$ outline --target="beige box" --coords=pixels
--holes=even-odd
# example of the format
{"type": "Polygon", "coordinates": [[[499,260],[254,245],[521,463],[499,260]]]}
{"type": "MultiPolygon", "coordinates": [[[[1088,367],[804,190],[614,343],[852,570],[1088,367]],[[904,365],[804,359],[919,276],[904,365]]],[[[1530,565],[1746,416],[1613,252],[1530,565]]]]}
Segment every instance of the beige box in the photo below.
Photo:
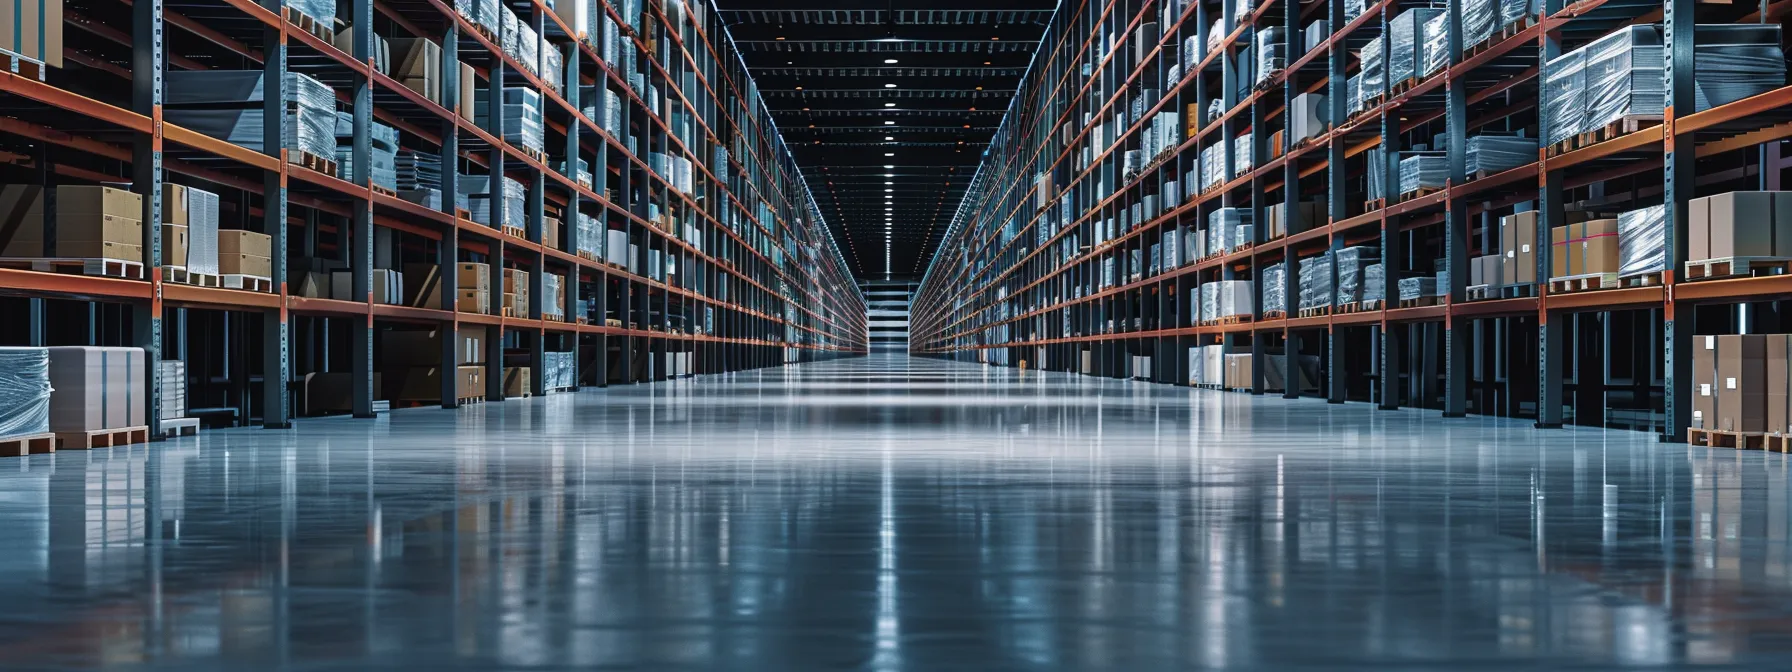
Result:
{"type": "Polygon", "coordinates": [[[1712,258],[1710,251],[1710,202],[1709,197],[1690,199],[1688,210],[1688,260],[1700,261],[1712,258]]]}
{"type": "Polygon", "coordinates": [[[474,121],[475,117],[475,71],[471,66],[465,63],[460,63],[459,109],[460,115],[469,122],[474,121]]]}
{"type": "Polygon", "coordinates": [[[1711,196],[1708,201],[1709,213],[1710,259],[1716,259],[1741,256],[1772,256],[1774,251],[1773,192],[1730,192],[1711,196]]]}
{"type": "Polygon", "coordinates": [[[549,249],[560,250],[560,240],[561,222],[559,219],[551,217],[543,217],[542,244],[549,249]]]}
{"type": "Polygon", "coordinates": [[[189,231],[187,226],[175,224],[162,224],[162,265],[183,267],[187,266],[189,243],[188,237],[189,231]]]}
{"type": "Polygon", "coordinates": [[[1717,392],[1716,385],[1717,335],[1694,336],[1693,351],[1693,368],[1692,410],[1691,427],[1705,429],[1717,429],[1717,415],[1716,406],[1717,392]]]}
{"type": "Polygon", "coordinates": [[[147,425],[145,403],[147,395],[145,354],[141,348],[69,346],[49,348],[49,375],[52,389],[50,403],[50,430],[54,432],[75,432],[143,426],[147,425]]]}
{"type": "Polygon", "coordinates": [[[1766,392],[1766,432],[1784,433],[1788,431],[1788,405],[1792,400],[1788,386],[1788,346],[1792,344],[1792,336],[1784,334],[1766,335],[1766,352],[1764,369],[1766,392]]]}
{"type": "Polygon", "coordinates": [[[63,67],[63,2],[59,0],[6,0],[0,3],[0,26],[7,26],[0,30],[0,48],[43,62],[49,66],[59,68],[63,67]]]}
{"type": "Polygon", "coordinates": [[[1750,432],[1764,432],[1766,425],[1766,377],[1763,372],[1766,365],[1766,335],[1719,335],[1717,351],[1717,429],[1725,431],[1750,432]]]}
{"type": "MultiPolygon", "coordinates": [[[[142,245],[143,231],[140,219],[93,213],[81,213],[59,212],[55,227],[56,236],[59,244],[63,241],[106,241],[130,245],[142,245]]],[[[42,241],[42,227],[26,225],[15,234],[13,240],[32,241],[42,241]]],[[[28,217],[27,221],[42,221],[35,217],[28,217]]],[[[71,256],[58,251],[57,256],[71,256]]]]}
{"type": "Polygon", "coordinates": [[[457,283],[460,289],[476,289],[487,290],[490,286],[490,265],[482,262],[462,262],[457,265],[457,283]]]}
{"type": "Polygon", "coordinates": [[[459,312],[481,314],[490,314],[490,294],[488,290],[459,289],[456,308],[459,312]]]}
{"type": "Polygon", "coordinates": [[[531,369],[524,367],[504,367],[504,390],[506,396],[519,397],[532,394],[532,384],[531,369]]]}
{"type": "MultiPolygon", "coordinates": [[[[144,215],[142,195],[128,190],[102,186],[84,185],[62,185],[57,187],[57,210],[58,223],[70,215],[111,215],[122,218],[140,221],[144,215]]],[[[32,208],[42,211],[41,189],[32,208]]]]}
{"type": "Polygon", "coordinates": [[[395,38],[390,46],[399,56],[393,74],[401,83],[432,102],[441,103],[441,84],[442,50],[436,42],[422,38],[395,38]]]}
{"type": "MultiPolygon", "coordinates": [[[[271,237],[266,234],[242,230],[230,229],[223,229],[218,231],[218,249],[221,258],[228,254],[255,256],[266,258],[271,256],[271,237]]],[[[222,271],[227,274],[231,271],[222,271]]]]}
{"type": "Polygon", "coordinates": [[[1526,211],[1500,218],[1500,226],[1502,247],[1501,253],[1504,258],[1502,276],[1502,285],[1527,284],[1536,282],[1535,272],[1536,266],[1534,245],[1537,238],[1538,214],[1534,211],[1526,211]]]}
{"type": "Polygon", "coordinates": [[[242,275],[266,278],[271,278],[271,259],[266,256],[219,252],[219,264],[220,274],[227,275],[242,275]]]}
{"type": "Polygon", "coordinates": [[[1571,274],[1579,275],[1599,273],[1617,273],[1619,266],[1618,228],[1616,219],[1595,219],[1573,226],[1578,229],[1573,251],[1571,274]]]}
{"type": "Polygon", "coordinates": [[[162,223],[169,224],[189,225],[189,195],[188,188],[183,185],[171,184],[165,184],[163,194],[162,223]]]}

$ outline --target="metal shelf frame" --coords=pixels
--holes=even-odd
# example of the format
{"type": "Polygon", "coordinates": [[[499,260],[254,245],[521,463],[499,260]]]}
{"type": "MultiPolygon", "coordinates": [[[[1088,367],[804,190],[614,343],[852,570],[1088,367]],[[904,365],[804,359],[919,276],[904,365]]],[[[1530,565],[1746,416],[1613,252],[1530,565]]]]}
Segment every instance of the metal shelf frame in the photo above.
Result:
{"type": "MultiPolygon", "coordinates": [[[[667,378],[664,366],[635,373],[636,354],[693,353],[693,373],[716,373],[860,354],[868,347],[863,298],[711,2],[696,12],[646,0],[636,21],[625,20],[615,3],[597,0],[598,10],[624,27],[624,48],[636,51],[634,73],[607,61],[540,0],[505,3],[561,53],[566,79],[549,86],[441,0],[345,0],[340,10],[352,28],[348,54],[287,20],[282,0],[219,0],[215,7],[133,0],[129,32],[89,21],[85,32],[129,50],[131,70],[125,74],[70,46],[71,61],[124,77],[130,83],[96,95],[129,95],[129,108],[107,103],[57,70],[45,81],[0,72],[0,88],[13,103],[31,107],[44,122],[9,118],[0,132],[34,139],[40,150],[15,164],[35,168],[41,183],[128,181],[144,198],[143,222],[161,223],[164,188],[170,175],[183,175],[210,190],[241,190],[235,206],[272,239],[272,293],[177,284],[161,276],[161,227],[144,225],[145,281],[0,269],[0,294],[28,299],[31,342],[41,345],[51,316],[44,299],[79,299],[130,306],[131,343],[162,360],[164,319],[178,319],[183,340],[186,308],[224,311],[260,320],[263,380],[257,412],[266,428],[289,428],[295,318],[328,318],[349,323],[354,416],[373,416],[376,324],[435,324],[448,332],[485,329],[486,399],[503,399],[506,336],[529,352],[533,394],[544,393],[543,356],[551,340],[597,354],[576,379],[603,384],[667,378]],[[352,182],[288,162],[283,146],[287,70],[302,71],[326,81],[353,116],[352,162],[370,166],[373,122],[396,126],[406,149],[439,153],[446,173],[472,168],[490,176],[490,193],[502,193],[504,176],[528,188],[522,235],[476,223],[455,207],[458,180],[445,177],[440,211],[380,193],[362,169],[352,182]],[[167,30],[265,71],[263,152],[248,150],[163,121],[164,71],[208,66],[170,53],[167,30]],[[542,92],[548,151],[539,159],[447,106],[431,101],[375,68],[375,26],[387,27],[386,37],[425,37],[441,45],[443,101],[459,101],[459,64],[473,65],[484,89],[523,86],[542,92]],[[376,238],[391,231],[429,243],[441,286],[440,307],[376,304],[371,294],[376,238]],[[563,321],[545,319],[542,302],[532,300],[525,316],[459,312],[456,264],[467,254],[491,264],[493,313],[502,299],[504,268],[529,270],[530,296],[543,297],[545,272],[563,276],[563,321]],[[662,280],[577,255],[571,233],[581,212],[592,213],[607,230],[623,230],[637,251],[634,267],[647,269],[650,250],[666,254],[676,274],[662,280]],[[288,256],[318,257],[320,230],[335,233],[352,278],[352,301],[300,297],[288,256]],[[581,88],[606,86],[622,96],[621,139],[582,112],[581,88]],[[693,194],[650,169],[649,152],[682,157],[693,163],[693,194]],[[50,158],[49,147],[130,165],[129,175],[117,175],[50,158]],[[548,158],[591,165],[592,185],[553,169],[548,158]],[[549,205],[563,214],[560,245],[543,244],[549,205]],[[662,206],[676,224],[665,228],[650,219],[649,204],[662,206]],[[631,86],[631,74],[662,93],[652,102],[631,86]],[[585,287],[596,319],[586,324],[577,311],[585,287]],[[623,371],[609,372],[610,346],[616,344],[623,371]],[[58,117],[80,119],[62,129],[58,117]]],[[[157,425],[157,367],[149,367],[147,416],[157,425]]],[[[455,338],[443,338],[440,362],[446,371],[458,365],[455,338]]],[[[455,380],[443,375],[441,405],[457,406],[455,380]]],[[[502,119],[502,96],[489,95],[488,119],[502,119]]]]}
{"type": "MultiPolygon", "coordinates": [[[[1661,361],[1631,363],[1660,374],[1653,388],[1663,402],[1655,426],[1665,440],[1682,440],[1690,418],[1687,391],[1691,336],[1729,325],[1692,326],[1692,305],[1741,305],[1792,297],[1792,281],[1776,276],[1688,283],[1674,276],[1686,259],[1687,202],[1721,187],[1775,189],[1787,164],[1777,143],[1792,136],[1792,86],[1693,113],[1692,34],[1695,13],[1738,22],[1779,21],[1778,8],[1621,0],[1546,1],[1538,14],[1481,45],[1465,45],[1456,2],[1447,12],[1448,65],[1385,96],[1371,110],[1348,114],[1344,81],[1358,69],[1357,53],[1411,4],[1381,0],[1347,21],[1342,0],[1258,2],[1236,22],[1235,0],[1074,0],[1062,6],[914,300],[911,351],[920,355],[1012,365],[1029,358],[1034,368],[1127,376],[1127,356],[1152,355],[1151,381],[1187,385],[1189,347],[1215,343],[1257,356],[1251,392],[1264,392],[1263,358],[1280,346],[1285,372],[1297,371],[1297,356],[1323,341],[1325,382],[1318,396],[1342,404],[1363,375],[1373,381],[1368,397],[1387,410],[1411,398],[1456,418],[1469,413],[1472,381],[1490,384],[1486,351],[1508,347],[1534,327],[1539,371],[1534,398],[1537,427],[1561,427],[1574,363],[1574,324],[1579,316],[1653,315],[1661,361]],[[1533,129],[1547,138],[1535,93],[1552,57],[1628,24],[1663,23],[1668,55],[1668,107],[1663,124],[1557,155],[1540,148],[1536,162],[1492,175],[1470,175],[1466,168],[1468,134],[1479,128],[1533,129]],[[1663,202],[1670,217],[1667,269],[1659,285],[1551,295],[1543,282],[1527,294],[1470,302],[1466,286],[1471,253],[1495,251],[1492,223],[1499,213],[1538,209],[1537,278],[1550,275],[1550,228],[1566,224],[1570,192],[1606,195],[1606,185],[1660,179],[1660,193],[1627,191],[1623,203],[1663,202]],[[1306,317],[1264,317],[1260,283],[1253,320],[1202,326],[1188,314],[1189,297],[1205,281],[1260,278],[1266,266],[1284,261],[1288,302],[1298,293],[1299,264],[1323,251],[1365,244],[1379,247],[1387,277],[1377,310],[1306,317]],[[1350,200],[1369,149],[1397,151],[1429,129],[1448,158],[1448,182],[1436,192],[1367,209],[1350,200]],[[1207,215],[1220,207],[1249,208],[1255,224],[1250,248],[1101,283],[1102,264],[1144,253],[1169,229],[1205,233],[1207,215]],[[1257,161],[1243,174],[1139,218],[1097,245],[1093,228],[1155,195],[1200,177],[1200,149],[1219,143],[1222,160],[1232,166],[1233,138],[1248,136],[1257,161]],[[1188,132],[1170,154],[1126,180],[1116,160],[1161,110],[1181,111],[1188,132]],[[1287,66],[1258,87],[1238,87],[1239,62],[1257,31],[1274,26],[1284,30],[1287,66]],[[1296,95],[1323,89],[1334,124],[1308,143],[1271,142],[1296,95]],[[1438,305],[1399,309],[1397,279],[1433,248],[1449,278],[1438,305]],[[1297,203],[1302,194],[1321,196],[1326,222],[1300,223],[1298,208],[1286,208],[1288,237],[1266,239],[1265,210],[1277,202],[1297,203]],[[1163,87],[1160,95],[1093,152],[1089,138],[1143,91],[1163,87]],[[1190,73],[1165,81],[1185,38],[1207,43],[1216,15],[1222,34],[1190,73]],[[1740,152],[1759,158],[1749,169],[1700,172],[1699,160],[1740,152]],[[1165,22],[1141,59],[1114,59],[1135,49],[1138,25],[1165,22]],[[1304,26],[1323,16],[1335,31],[1313,50],[1304,49],[1304,26]],[[1074,194],[1069,221],[1045,228],[1067,194],[1074,194]],[[1055,188],[1045,209],[1033,207],[1042,174],[1055,188]],[[1207,101],[1218,98],[1222,111],[1213,121],[1186,118],[1189,110],[1205,118],[1207,101]],[[1059,129],[1073,121],[1083,127],[1066,143],[1059,129]]],[[[1391,165],[1377,168],[1391,192],[1398,176],[1391,165]]]]}

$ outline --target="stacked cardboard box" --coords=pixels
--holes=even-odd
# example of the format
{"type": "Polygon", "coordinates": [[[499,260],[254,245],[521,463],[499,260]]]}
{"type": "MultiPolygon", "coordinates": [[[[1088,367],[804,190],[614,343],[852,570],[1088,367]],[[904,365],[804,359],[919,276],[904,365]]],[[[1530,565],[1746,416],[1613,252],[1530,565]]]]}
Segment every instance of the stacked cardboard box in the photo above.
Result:
{"type": "Polygon", "coordinates": [[[1722,335],[1696,337],[1693,349],[1693,405],[1691,427],[1736,432],[1769,432],[1769,378],[1775,379],[1781,386],[1772,396],[1779,401],[1778,412],[1773,414],[1783,425],[1785,413],[1784,379],[1787,335],[1722,335]],[[1778,373],[1772,373],[1773,362],[1777,362],[1778,373]]]}
{"type": "Polygon", "coordinates": [[[172,184],[164,186],[164,202],[162,211],[164,258],[164,265],[184,266],[189,272],[211,275],[219,275],[219,198],[217,194],[195,188],[172,184]],[[177,239],[185,245],[175,253],[170,251],[170,243],[177,239]],[[171,259],[180,259],[178,264],[171,259]]]}
{"type": "Polygon", "coordinates": [[[490,265],[482,262],[462,262],[457,265],[457,292],[456,306],[458,311],[479,314],[491,314],[490,298],[491,294],[490,265]]]}
{"type": "Polygon", "coordinates": [[[1688,260],[1699,260],[1754,256],[1792,256],[1792,192],[1730,192],[1691,200],[1689,209],[1688,222],[1688,260]]]}
{"type": "Polygon", "coordinates": [[[440,45],[426,38],[395,38],[391,46],[398,55],[396,72],[391,73],[401,84],[434,103],[442,104],[442,72],[443,56],[440,45]]]}
{"type": "Polygon", "coordinates": [[[142,262],[142,229],[143,203],[140,194],[110,187],[65,185],[57,187],[54,226],[55,250],[46,250],[44,237],[46,217],[43,188],[35,185],[7,185],[0,188],[0,235],[6,239],[0,256],[21,257],[98,258],[142,262]]]}
{"type": "Polygon", "coordinates": [[[1467,286],[1479,286],[1483,285],[1496,286],[1505,284],[1503,277],[1503,268],[1504,258],[1503,254],[1493,254],[1474,257],[1470,262],[1470,278],[1467,286]]]}
{"type": "Polygon", "coordinates": [[[1501,285],[1518,285],[1535,283],[1537,265],[1534,244],[1537,238],[1538,213],[1534,211],[1525,211],[1502,217],[1500,223],[1501,254],[1504,258],[1501,268],[1501,285]]]}
{"type": "Polygon", "coordinates": [[[1253,388],[1254,366],[1254,361],[1250,354],[1225,354],[1224,359],[1223,385],[1226,389],[1237,390],[1248,390],[1253,388]]]}
{"type": "Polygon", "coordinates": [[[50,387],[49,416],[49,432],[76,432],[146,426],[145,378],[147,374],[145,354],[141,348],[71,346],[49,348],[48,370],[50,387]]]}
{"type": "Polygon", "coordinates": [[[63,36],[63,0],[9,0],[0,3],[0,28],[0,48],[42,62],[51,67],[62,68],[64,55],[63,36]]]}
{"type": "Polygon", "coordinates": [[[271,237],[261,233],[232,229],[218,231],[218,252],[220,273],[226,275],[240,275],[271,279],[271,237]]]}
{"type": "Polygon", "coordinates": [[[1595,219],[1551,229],[1551,278],[1619,272],[1619,260],[1618,219],[1595,219]]]}
{"type": "Polygon", "coordinates": [[[529,272],[512,268],[505,268],[503,274],[504,278],[503,299],[502,307],[517,317],[526,317],[529,313],[529,272]]]}
{"type": "Polygon", "coordinates": [[[13,437],[48,433],[52,392],[49,370],[49,351],[39,347],[0,347],[0,437],[13,437]]]}
{"type": "Polygon", "coordinates": [[[503,383],[505,395],[511,397],[521,397],[533,394],[531,369],[524,367],[503,367],[503,383]]]}

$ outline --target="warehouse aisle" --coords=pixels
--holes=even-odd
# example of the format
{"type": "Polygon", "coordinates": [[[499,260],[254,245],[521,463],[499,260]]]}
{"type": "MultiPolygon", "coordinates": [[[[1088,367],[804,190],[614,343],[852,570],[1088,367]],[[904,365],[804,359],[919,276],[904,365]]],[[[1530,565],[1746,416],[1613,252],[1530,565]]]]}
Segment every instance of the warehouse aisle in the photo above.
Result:
{"type": "Polygon", "coordinates": [[[1520,423],[1372,409],[882,356],[470,407],[301,423],[296,431],[239,430],[118,451],[66,452],[0,464],[0,667],[145,663],[182,669],[386,669],[913,670],[1298,668],[1329,663],[1364,669],[1561,664],[1758,663],[1792,649],[1785,604],[1792,567],[1786,456],[1661,445],[1642,433],[1532,430],[1520,423]]]}

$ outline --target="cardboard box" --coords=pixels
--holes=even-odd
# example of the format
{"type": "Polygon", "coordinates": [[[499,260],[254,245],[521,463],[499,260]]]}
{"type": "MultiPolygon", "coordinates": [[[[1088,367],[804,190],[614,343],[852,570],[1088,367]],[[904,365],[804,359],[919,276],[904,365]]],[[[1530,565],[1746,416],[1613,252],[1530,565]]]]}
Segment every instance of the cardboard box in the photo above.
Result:
{"type": "Polygon", "coordinates": [[[1528,284],[1536,282],[1535,272],[1536,266],[1534,244],[1537,238],[1537,212],[1527,211],[1500,218],[1500,223],[1503,263],[1501,285],[1528,284]]]}
{"type": "Polygon", "coordinates": [[[560,250],[560,233],[562,224],[559,219],[551,217],[543,217],[542,244],[549,249],[560,250]]]}
{"type": "Polygon", "coordinates": [[[458,90],[460,99],[458,108],[463,119],[471,122],[475,120],[475,71],[471,66],[465,63],[460,63],[460,85],[458,90]]]}
{"type": "Polygon", "coordinates": [[[392,76],[404,85],[431,101],[441,103],[441,83],[443,55],[441,48],[436,42],[422,38],[394,38],[391,48],[399,56],[392,76]]]}
{"type": "Polygon", "coordinates": [[[460,289],[466,290],[470,289],[489,290],[490,286],[490,265],[482,262],[462,262],[457,265],[457,283],[460,289]]]}
{"type": "Polygon", "coordinates": [[[164,184],[162,214],[162,223],[167,224],[189,225],[189,189],[183,185],[173,184],[164,184]]]}
{"type": "Polygon", "coordinates": [[[440,269],[438,264],[404,264],[402,270],[407,282],[404,305],[414,307],[439,310],[443,309],[442,305],[440,269]]]}
{"type": "Polygon", "coordinates": [[[1792,336],[1784,334],[1765,335],[1766,343],[1765,367],[1766,432],[1784,433],[1788,431],[1788,404],[1792,399],[1788,387],[1788,364],[1792,362],[1788,357],[1789,348],[1792,344],[1792,336]]]}
{"type": "Polygon", "coordinates": [[[1690,199],[1688,211],[1688,261],[1700,261],[1712,258],[1710,254],[1710,216],[1709,197],[1690,199]]]}
{"type": "Polygon", "coordinates": [[[1693,378],[1691,427],[1706,429],[1717,429],[1716,397],[1717,337],[1710,335],[1694,337],[1692,374],[1693,378]]]}
{"type": "Polygon", "coordinates": [[[1772,192],[1729,192],[1708,197],[1709,219],[1709,258],[1715,259],[1742,256],[1772,256],[1775,248],[1773,218],[1775,206],[1772,192]]]}
{"type": "Polygon", "coordinates": [[[1717,351],[1717,399],[1718,429],[1725,431],[1752,432],[1764,432],[1766,425],[1766,377],[1763,372],[1766,362],[1766,337],[1761,335],[1719,335],[1717,351]]]}
{"type": "Polygon", "coordinates": [[[0,33],[0,48],[40,61],[51,67],[63,68],[63,29],[64,21],[62,0],[7,0],[0,3],[0,26],[7,26],[0,33]]]}
{"type": "Polygon", "coordinates": [[[1579,227],[1578,237],[1573,248],[1574,254],[1571,273],[1578,275],[1598,273],[1617,273],[1619,268],[1618,228],[1616,219],[1595,219],[1574,226],[1579,227]]]}
{"type": "MultiPolygon", "coordinates": [[[[231,229],[223,229],[218,232],[218,248],[222,264],[222,256],[231,254],[264,257],[271,257],[271,239],[269,235],[250,231],[231,229]]],[[[230,270],[222,272],[228,274],[230,270]]]]}
{"type": "Polygon", "coordinates": [[[1570,244],[1572,233],[1573,225],[1552,228],[1550,232],[1551,248],[1550,258],[1551,266],[1550,278],[1565,277],[1572,274],[1572,267],[1571,260],[1574,256],[1570,244]]]}
{"type": "MultiPolygon", "coordinates": [[[[58,216],[54,228],[59,245],[65,241],[105,241],[128,245],[142,245],[143,236],[142,222],[138,218],[95,213],[61,212],[58,216]]],[[[43,238],[43,228],[35,226],[24,226],[12,237],[14,241],[41,242],[43,238]]],[[[73,256],[58,251],[56,256],[73,256]]],[[[41,221],[34,218],[27,218],[31,221],[41,221]]]]}
{"type": "Polygon", "coordinates": [[[81,241],[59,240],[54,255],[45,254],[41,241],[25,241],[15,240],[0,251],[0,257],[42,257],[53,256],[59,258],[104,259],[128,261],[141,263],[143,259],[142,246],[109,241],[81,241]]]}
{"type": "Polygon", "coordinates": [[[491,314],[489,288],[484,290],[464,289],[459,290],[456,307],[459,312],[481,314],[491,314]]]}
{"type": "Polygon", "coordinates": [[[305,272],[299,277],[297,295],[306,298],[331,298],[331,283],[330,274],[322,272],[305,272]]]}
{"type": "Polygon", "coordinates": [[[504,391],[506,396],[517,397],[532,395],[531,376],[531,369],[524,367],[504,367],[504,391]]]}
{"type": "Polygon", "coordinates": [[[183,267],[187,266],[189,243],[188,237],[189,231],[188,226],[173,224],[162,224],[162,265],[183,267]]]}
{"type": "MultiPolygon", "coordinates": [[[[82,185],[62,185],[57,187],[57,204],[56,211],[59,225],[68,215],[110,215],[121,218],[140,221],[144,215],[142,195],[123,189],[102,186],[82,185]]],[[[40,189],[34,208],[42,210],[42,195],[40,189]]]]}
{"type": "Polygon", "coordinates": [[[271,258],[264,256],[220,252],[219,257],[219,266],[221,275],[242,275],[266,278],[271,278],[271,258]]]}
{"type": "Polygon", "coordinates": [[[70,346],[49,348],[49,376],[52,389],[50,400],[50,432],[76,432],[146,426],[146,361],[144,351],[138,348],[70,346]]]}
{"type": "Polygon", "coordinates": [[[1327,111],[1325,94],[1309,92],[1297,95],[1289,109],[1289,138],[1292,143],[1298,143],[1306,139],[1319,136],[1327,130],[1327,111]]]}

